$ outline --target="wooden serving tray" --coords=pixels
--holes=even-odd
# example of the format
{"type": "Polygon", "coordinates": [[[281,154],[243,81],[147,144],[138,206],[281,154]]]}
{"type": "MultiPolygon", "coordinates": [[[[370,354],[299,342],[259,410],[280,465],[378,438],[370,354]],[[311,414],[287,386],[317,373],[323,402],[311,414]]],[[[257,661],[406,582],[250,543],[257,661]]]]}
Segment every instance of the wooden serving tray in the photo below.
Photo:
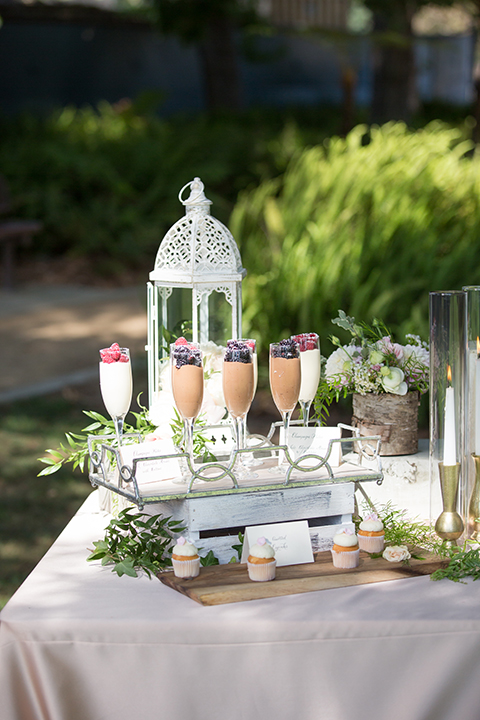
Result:
{"type": "Polygon", "coordinates": [[[422,560],[411,558],[409,564],[389,562],[383,558],[373,558],[367,553],[360,551],[359,567],[348,570],[334,568],[330,551],[319,552],[314,554],[315,562],[306,564],[277,567],[275,580],[266,582],[254,582],[249,579],[246,564],[230,564],[201,568],[198,577],[187,580],[175,577],[174,572],[160,573],[158,576],[162,583],[206,606],[245,601],[328,589],[387,581],[431,574],[435,570],[448,565],[448,560],[415,547],[411,552],[422,557],[422,560]]]}

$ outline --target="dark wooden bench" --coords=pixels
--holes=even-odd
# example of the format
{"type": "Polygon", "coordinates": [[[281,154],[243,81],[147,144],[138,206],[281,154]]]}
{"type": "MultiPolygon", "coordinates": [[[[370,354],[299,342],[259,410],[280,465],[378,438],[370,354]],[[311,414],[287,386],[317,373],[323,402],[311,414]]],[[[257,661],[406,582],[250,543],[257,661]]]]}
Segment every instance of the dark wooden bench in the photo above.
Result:
{"type": "Polygon", "coordinates": [[[2,249],[2,284],[5,289],[10,290],[14,289],[15,281],[14,267],[15,263],[15,252],[17,245],[22,244],[26,245],[30,243],[34,234],[38,233],[42,228],[42,223],[37,221],[10,218],[8,216],[12,209],[12,203],[8,185],[4,177],[0,176],[0,245],[2,249]]]}

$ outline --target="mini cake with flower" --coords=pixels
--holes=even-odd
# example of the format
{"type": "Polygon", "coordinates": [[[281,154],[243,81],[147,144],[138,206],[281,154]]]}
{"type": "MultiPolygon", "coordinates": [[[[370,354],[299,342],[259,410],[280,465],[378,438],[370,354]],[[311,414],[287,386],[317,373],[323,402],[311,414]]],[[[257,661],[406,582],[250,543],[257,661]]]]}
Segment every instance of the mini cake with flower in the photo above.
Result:
{"type": "Polygon", "coordinates": [[[248,572],[250,580],[255,581],[267,581],[275,579],[276,569],[275,550],[265,537],[260,537],[254,545],[250,548],[247,563],[248,572]]]}
{"type": "Polygon", "coordinates": [[[358,540],[360,549],[370,553],[379,553],[383,551],[385,544],[385,533],[383,523],[378,517],[377,513],[371,513],[360,523],[358,531],[358,540]]]}
{"type": "Polygon", "coordinates": [[[333,541],[333,546],[331,550],[333,563],[336,568],[347,569],[358,567],[359,562],[359,552],[360,554],[357,535],[351,530],[346,528],[335,534],[333,541]]]}
{"type": "Polygon", "coordinates": [[[184,537],[179,537],[172,551],[172,562],[175,576],[182,578],[192,578],[198,576],[200,568],[200,559],[196,547],[184,537]]]}

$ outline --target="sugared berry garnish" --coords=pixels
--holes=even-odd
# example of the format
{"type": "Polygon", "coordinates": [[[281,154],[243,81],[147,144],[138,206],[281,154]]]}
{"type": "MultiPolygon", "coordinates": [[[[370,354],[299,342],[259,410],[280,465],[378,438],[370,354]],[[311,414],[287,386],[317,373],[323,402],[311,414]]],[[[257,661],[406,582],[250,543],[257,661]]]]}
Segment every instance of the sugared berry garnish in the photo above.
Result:
{"type": "Polygon", "coordinates": [[[252,363],[252,358],[249,344],[235,340],[231,340],[227,342],[227,348],[225,352],[224,359],[225,362],[231,362],[252,363]]]}
{"type": "Polygon", "coordinates": [[[272,356],[287,359],[299,358],[299,347],[297,342],[293,338],[289,338],[280,341],[277,346],[278,347],[272,349],[272,356]]]}
{"type": "Polygon", "coordinates": [[[127,354],[121,352],[121,349],[118,343],[114,343],[108,348],[102,349],[98,352],[100,352],[101,359],[103,363],[110,364],[116,362],[130,362],[127,354]]]}
{"type": "Polygon", "coordinates": [[[315,333],[303,333],[296,335],[292,336],[292,338],[299,346],[301,352],[308,350],[312,350],[317,348],[318,335],[315,333]]]}
{"type": "Polygon", "coordinates": [[[200,367],[202,366],[201,353],[199,349],[194,345],[189,344],[184,338],[178,338],[174,345],[173,354],[175,365],[178,369],[185,365],[192,365],[200,367]]]}

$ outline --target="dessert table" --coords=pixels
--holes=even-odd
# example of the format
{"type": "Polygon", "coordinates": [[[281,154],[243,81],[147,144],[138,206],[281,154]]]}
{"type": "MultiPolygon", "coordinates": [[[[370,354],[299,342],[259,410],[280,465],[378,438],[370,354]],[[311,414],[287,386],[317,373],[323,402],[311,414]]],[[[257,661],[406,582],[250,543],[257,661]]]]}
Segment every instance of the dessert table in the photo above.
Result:
{"type": "Polygon", "coordinates": [[[480,717],[480,583],[432,582],[427,576],[204,608],[155,579],[118,577],[109,568],[84,561],[93,542],[101,537],[110,517],[99,510],[97,490],[91,494],[64,531],[0,614],[0,717],[4,720],[109,720],[135,717],[141,720],[173,718],[180,720],[303,720],[367,718],[373,720],[476,720],[480,717]]]}

